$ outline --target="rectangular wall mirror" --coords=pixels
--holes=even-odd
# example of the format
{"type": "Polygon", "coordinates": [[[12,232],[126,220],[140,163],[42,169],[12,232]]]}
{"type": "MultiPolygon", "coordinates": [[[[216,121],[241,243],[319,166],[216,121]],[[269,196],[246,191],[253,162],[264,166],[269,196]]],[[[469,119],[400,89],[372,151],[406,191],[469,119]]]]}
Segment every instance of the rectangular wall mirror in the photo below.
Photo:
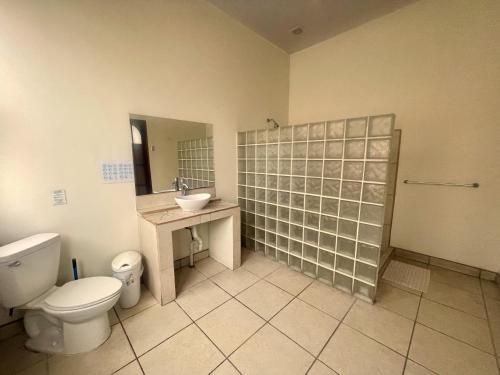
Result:
{"type": "Polygon", "coordinates": [[[183,182],[191,189],[215,186],[215,176],[213,156],[213,137],[211,124],[131,114],[130,120],[136,195],[145,195],[179,190],[183,182]]]}

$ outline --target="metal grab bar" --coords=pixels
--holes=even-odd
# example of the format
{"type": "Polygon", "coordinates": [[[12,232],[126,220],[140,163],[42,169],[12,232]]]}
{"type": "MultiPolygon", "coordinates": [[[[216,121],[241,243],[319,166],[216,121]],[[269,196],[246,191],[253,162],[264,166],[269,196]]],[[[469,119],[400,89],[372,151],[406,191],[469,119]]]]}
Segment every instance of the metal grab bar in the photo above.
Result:
{"type": "Polygon", "coordinates": [[[444,186],[461,187],[479,188],[479,183],[476,182],[467,184],[452,183],[440,182],[430,182],[420,181],[404,180],[403,182],[406,184],[411,184],[432,185],[444,186]]]}

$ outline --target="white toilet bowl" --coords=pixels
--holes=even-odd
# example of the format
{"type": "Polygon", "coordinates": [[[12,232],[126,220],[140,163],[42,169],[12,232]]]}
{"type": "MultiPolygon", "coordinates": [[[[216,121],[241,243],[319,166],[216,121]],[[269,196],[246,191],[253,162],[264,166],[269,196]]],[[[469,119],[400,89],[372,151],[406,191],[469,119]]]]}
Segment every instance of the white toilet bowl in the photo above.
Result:
{"type": "Polygon", "coordinates": [[[102,344],[109,336],[111,331],[107,312],[115,305],[119,298],[122,286],[121,280],[111,277],[90,277],[68,282],[60,287],[54,286],[55,276],[50,272],[58,269],[53,265],[59,262],[60,240],[58,234],[44,234],[34,236],[0,248],[0,299],[6,308],[14,307],[27,310],[24,320],[25,328],[30,338],[26,343],[27,347],[38,352],[73,354],[89,351],[102,344]],[[43,262],[47,267],[39,267],[43,262]]]}
{"type": "Polygon", "coordinates": [[[88,351],[102,344],[109,336],[111,331],[107,312],[115,305],[119,298],[122,284],[119,280],[109,277],[91,277],[69,282],[62,286],[46,297],[40,307],[45,313],[62,321],[62,330],[64,342],[64,353],[69,354],[79,353],[88,351]]]}

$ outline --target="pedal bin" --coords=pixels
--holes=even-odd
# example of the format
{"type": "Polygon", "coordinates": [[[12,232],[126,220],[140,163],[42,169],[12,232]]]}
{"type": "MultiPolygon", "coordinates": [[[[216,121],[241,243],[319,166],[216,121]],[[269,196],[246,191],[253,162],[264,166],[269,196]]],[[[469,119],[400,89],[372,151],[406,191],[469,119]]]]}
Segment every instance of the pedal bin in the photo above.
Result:
{"type": "Polygon", "coordinates": [[[127,251],[122,253],[121,253],[114,258],[111,265],[114,277],[122,281],[123,284],[119,301],[120,308],[129,308],[134,306],[139,302],[141,290],[140,287],[140,281],[143,271],[142,261],[140,252],[134,251],[127,251]]]}

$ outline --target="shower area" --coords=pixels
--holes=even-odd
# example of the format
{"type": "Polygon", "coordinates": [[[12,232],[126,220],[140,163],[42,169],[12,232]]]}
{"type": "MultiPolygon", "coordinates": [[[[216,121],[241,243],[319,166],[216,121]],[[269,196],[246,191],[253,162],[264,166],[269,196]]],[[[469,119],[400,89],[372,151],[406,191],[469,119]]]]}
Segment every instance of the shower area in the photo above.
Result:
{"type": "Polygon", "coordinates": [[[241,132],[237,134],[238,152],[238,199],[241,210],[241,226],[242,246],[261,253],[323,282],[367,300],[374,301],[378,277],[390,252],[389,243],[399,148],[400,131],[394,129],[396,117],[392,114],[379,115],[241,132]]]}

